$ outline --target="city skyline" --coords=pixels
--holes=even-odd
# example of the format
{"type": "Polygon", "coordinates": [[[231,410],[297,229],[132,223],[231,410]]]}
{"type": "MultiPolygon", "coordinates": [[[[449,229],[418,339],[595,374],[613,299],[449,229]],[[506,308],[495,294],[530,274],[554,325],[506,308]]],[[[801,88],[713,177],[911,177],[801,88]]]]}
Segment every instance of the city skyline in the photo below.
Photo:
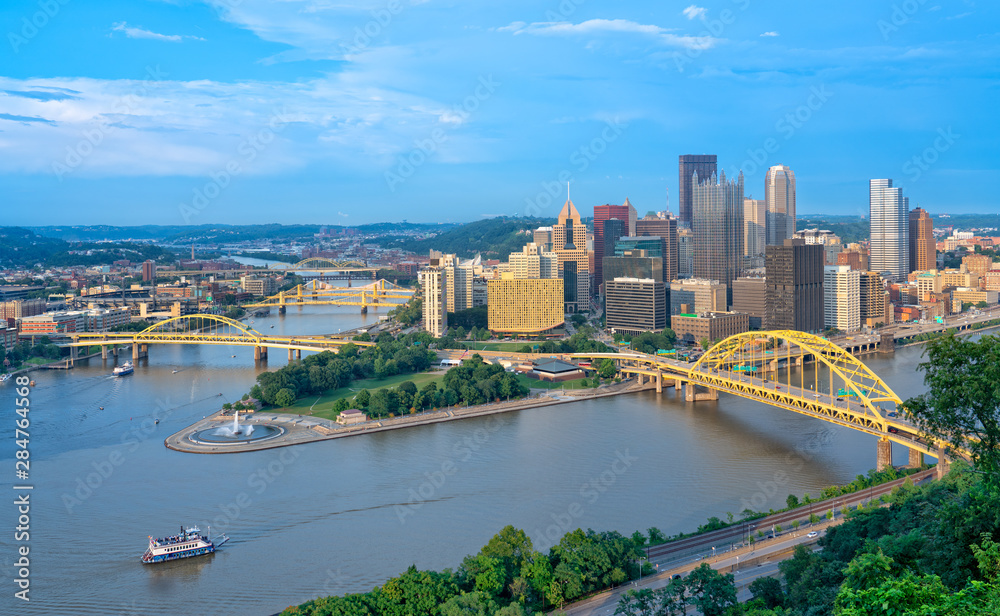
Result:
{"type": "Polygon", "coordinates": [[[776,10],[745,4],[599,7],[573,1],[545,9],[517,2],[487,9],[426,2],[374,3],[347,8],[311,0],[275,4],[218,2],[62,5],[47,16],[36,2],[13,2],[0,11],[10,25],[0,85],[0,168],[14,225],[35,224],[39,214],[63,224],[166,224],[300,222],[358,224],[387,220],[465,222],[489,215],[557,215],[567,180],[584,210],[628,196],[640,211],[668,209],[678,215],[677,156],[688,153],[717,153],[719,171],[745,174],[748,194],[762,195],[766,168],[785,163],[797,173],[797,214],[866,212],[864,182],[873,177],[895,177],[915,205],[934,213],[990,212],[998,208],[988,186],[999,177],[991,147],[997,136],[986,83],[998,53],[989,29],[1000,10],[995,6],[923,7],[896,20],[889,8],[861,3],[776,10]],[[480,203],[471,211],[466,204],[472,193],[480,203]]]}

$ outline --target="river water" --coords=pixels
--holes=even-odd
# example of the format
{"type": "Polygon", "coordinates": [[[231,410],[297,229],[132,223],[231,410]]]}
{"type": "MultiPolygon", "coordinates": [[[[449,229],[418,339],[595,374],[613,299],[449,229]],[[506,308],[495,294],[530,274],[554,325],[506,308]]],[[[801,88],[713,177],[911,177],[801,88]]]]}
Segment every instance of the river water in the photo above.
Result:
{"type": "MultiPolygon", "coordinates": [[[[70,371],[33,372],[37,385],[31,391],[30,604],[13,598],[15,508],[9,495],[2,508],[3,589],[0,614],[271,614],[320,595],[367,591],[411,565],[434,569],[453,568],[508,523],[527,530],[538,548],[573,528],[615,529],[627,534],[654,525],[669,534],[692,530],[709,516],[782,506],[787,494],[817,493],[825,485],[848,482],[875,465],[875,438],[727,395],[716,402],[687,403],[671,394],[641,393],[266,451],[229,455],[195,455],[166,450],[162,439],[245,394],[257,374],[250,347],[154,346],[130,377],[112,378],[113,362],[89,359],[70,371]],[[150,566],[139,563],[149,536],[173,534],[182,523],[226,532],[232,540],[214,555],[150,566]]],[[[257,319],[252,327],[271,333],[327,333],[375,322],[378,314],[358,315],[356,309],[315,307],[257,319]]],[[[871,356],[867,363],[904,397],[923,390],[915,369],[923,349],[911,346],[890,357],[871,356]]],[[[7,437],[1,441],[2,487],[10,496],[14,469],[14,389],[10,381],[0,387],[7,437]]],[[[274,352],[270,369],[284,366],[284,353],[274,352]]],[[[906,464],[906,449],[897,449],[897,464],[906,464]]]]}

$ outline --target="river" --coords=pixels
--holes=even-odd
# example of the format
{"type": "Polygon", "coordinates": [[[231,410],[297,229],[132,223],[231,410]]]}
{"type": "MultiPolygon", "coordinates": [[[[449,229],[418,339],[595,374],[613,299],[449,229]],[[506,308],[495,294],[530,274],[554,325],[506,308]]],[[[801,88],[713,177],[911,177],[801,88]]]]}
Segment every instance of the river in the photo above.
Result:
{"type": "MultiPolygon", "coordinates": [[[[453,568],[508,523],[527,530],[538,548],[573,528],[615,529],[625,533],[656,526],[668,534],[692,530],[709,516],[782,506],[788,494],[816,493],[826,485],[848,482],[875,465],[875,438],[728,395],[715,402],[686,403],[672,394],[641,393],[279,449],[232,455],[195,455],[166,450],[162,439],[247,392],[257,373],[250,348],[155,345],[129,378],[110,377],[113,363],[91,358],[70,371],[36,371],[31,396],[30,604],[13,598],[15,508],[9,496],[0,510],[6,530],[0,534],[5,573],[0,612],[26,614],[270,614],[320,595],[367,591],[413,564],[420,568],[453,568]],[[149,536],[171,535],[183,523],[228,533],[232,540],[214,555],[149,567],[138,562],[149,536]]],[[[363,316],[351,308],[313,307],[254,320],[259,331],[290,334],[334,332],[377,321],[378,312],[363,316]]],[[[915,371],[923,349],[918,345],[866,360],[903,397],[923,390],[921,375],[915,371]]],[[[7,411],[6,437],[0,445],[4,487],[12,494],[14,413],[7,411]]],[[[14,388],[11,381],[0,387],[4,408],[13,410],[14,388]]],[[[274,353],[270,369],[284,366],[284,354],[274,353]]],[[[906,464],[906,449],[896,448],[896,464],[906,464]]]]}

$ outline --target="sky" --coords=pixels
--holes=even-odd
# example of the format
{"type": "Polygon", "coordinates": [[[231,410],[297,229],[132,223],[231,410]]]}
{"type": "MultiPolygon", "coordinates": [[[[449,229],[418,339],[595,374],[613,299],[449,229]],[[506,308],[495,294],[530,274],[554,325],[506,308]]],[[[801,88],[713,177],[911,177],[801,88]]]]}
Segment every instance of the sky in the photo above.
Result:
{"type": "Polygon", "coordinates": [[[359,224],[379,221],[462,222],[498,215],[556,216],[568,190],[584,217],[597,205],[630,200],[640,212],[677,208],[678,154],[716,154],[727,176],[744,171],[746,195],[762,198],[766,167],[787,164],[796,173],[798,213],[867,215],[869,178],[893,178],[915,205],[934,213],[999,212],[1000,7],[996,2],[919,0],[814,2],[746,0],[706,2],[560,0],[485,2],[428,0],[5,0],[0,8],[5,35],[0,44],[0,199],[3,225],[271,223],[359,224]]]}

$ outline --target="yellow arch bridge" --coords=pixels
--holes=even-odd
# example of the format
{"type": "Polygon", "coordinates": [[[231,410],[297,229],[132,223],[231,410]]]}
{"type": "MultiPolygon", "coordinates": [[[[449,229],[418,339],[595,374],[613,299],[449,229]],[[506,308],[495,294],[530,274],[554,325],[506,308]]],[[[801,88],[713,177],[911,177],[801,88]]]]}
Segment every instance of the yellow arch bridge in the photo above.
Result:
{"type": "Polygon", "coordinates": [[[245,324],[223,316],[199,314],[171,318],[155,324],[139,332],[108,332],[71,334],[71,361],[75,356],[77,347],[101,346],[103,358],[107,358],[109,348],[117,350],[117,345],[131,345],[133,360],[147,355],[150,344],[193,344],[224,345],[253,347],[255,360],[266,358],[268,347],[287,348],[289,360],[301,357],[301,352],[335,350],[346,344],[351,343],[361,346],[372,346],[372,342],[356,342],[330,336],[280,336],[264,335],[245,324]]]}
{"type": "Polygon", "coordinates": [[[278,308],[279,313],[284,313],[288,306],[323,305],[348,306],[361,306],[361,313],[367,313],[369,308],[395,308],[405,304],[414,296],[414,291],[394,284],[388,281],[380,279],[370,284],[358,287],[335,287],[317,280],[312,281],[254,303],[243,305],[248,308],[278,308]]]}
{"type": "MultiPolygon", "coordinates": [[[[567,355],[567,359],[612,359],[619,373],[636,376],[640,383],[648,379],[655,382],[657,392],[662,392],[664,387],[674,387],[678,395],[683,387],[687,401],[717,400],[720,391],[846,427],[878,437],[877,466],[882,469],[892,465],[891,442],[899,443],[910,449],[910,466],[922,465],[924,453],[936,457],[942,462],[948,457],[956,455],[968,458],[968,451],[953,451],[947,443],[929,438],[905,418],[901,399],[885,382],[860,361],[842,348],[821,337],[797,331],[770,331],[738,334],[719,342],[693,363],[676,358],[674,354],[654,355],[631,351],[616,353],[579,353],[567,355]],[[812,374],[807,381],[805,364],[813,364],[812,374]]],[[[479,352],[485,356],[512,356],[498,352],[479,352]]],[[[946,465],[941,462],[938,473],[943,473],[946,465]]]]}

